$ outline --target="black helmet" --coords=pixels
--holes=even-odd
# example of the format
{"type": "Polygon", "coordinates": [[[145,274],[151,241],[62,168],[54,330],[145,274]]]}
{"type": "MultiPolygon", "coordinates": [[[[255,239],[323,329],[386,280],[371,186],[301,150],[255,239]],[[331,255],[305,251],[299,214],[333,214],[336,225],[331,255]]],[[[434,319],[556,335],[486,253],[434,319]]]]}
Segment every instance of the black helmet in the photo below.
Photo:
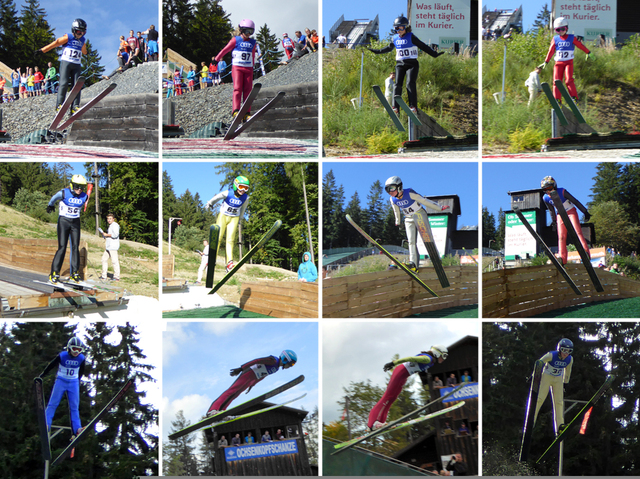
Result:
{"type": "Polygon", "coordinates": [[[393,24],[394,28],[399,26],[403,26],[406,27],[409,25],[409,21],[405,16],[401,15],[395,19],[393,24]]]}
{"type": "Polygon", "coordinates": [[[82,341],[77,337],[73,336],[75,337],[70,338],[70,339],[67,344],[67,350],[70,354],[72,350],[80,351],[79,352],[81,353],[82,351],[83,353],[86,348],[82,341]]]}
{"type": "Polygon", "coordinates": [[[86,23],[83,19],[78,18],[73,21],[72,28],[72,33],[74,33],[75,34],[77,30],[84,32],[86,32],[87,28],[87,24],[86,23]]]}

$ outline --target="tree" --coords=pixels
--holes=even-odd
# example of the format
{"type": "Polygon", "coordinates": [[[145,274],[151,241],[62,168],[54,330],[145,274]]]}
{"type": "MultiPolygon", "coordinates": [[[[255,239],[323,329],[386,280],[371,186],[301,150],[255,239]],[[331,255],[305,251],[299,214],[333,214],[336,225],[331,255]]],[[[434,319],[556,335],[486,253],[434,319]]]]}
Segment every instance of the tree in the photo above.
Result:
{"type": "Polygon", "coordinates": [[[380,238],[382,235],[384,226],[383,195],[383,188],[380,181],[376,180],[370,189],[370,191],[367,197],[368,201],[368,206],[365,215],[365,222],[366,226],[363,229],[374,239],[380,238]]]}
{"type": "MultiPolygon", "coordinates": [[[[163,444],[163,475],[171,476],[175,475],[182,476],[188,475],[193,476],[199,475],[197,466],[198,462],[195,452],[195,448],[192,444],[196,437],[192,435],[186,435],[179,438],[171,440],[167,443],[163,444]]],[[[189,426],[190,422],[185,419],[182,409],[176,414],[176,420],[171,422],[171,426],[170,435],[189,426]]]]}
{"type": "MultiPolygon", "coordinates": [[[[364,223],[365,212],[361,208],[358,192],[356,191],[352,196],[345,210],[345,215],[349,214],[353,221],[361,227],[364,223]]],[[[347,225],[345,237],[346,242],[345,246],[349,247],[366,246],[367,242],[363,236],[350,225],[347,225]]]]}
{"type": "Polygon", "coordinates": [[[282,52],[278,50],[280,43],[276,35],[271,33],[269,29],[265,23],[259,30],[255,37],[262,53],[262,61],[263,61],[266,73],[268,73],[278,67],[278,64],[283,54],[282,52]]]}
{"type": "Polygon", "coordinates": [[[550,15],[551,13],[548,8],[548,4],[545,3],[541,11],[537,16],[533,24],[532,30],[540,31],[544,31],[548,29],[550,25],[550,15]]]}
{"type": "Polygon", "coordinates": [[[599,203],[591,208],[591,220],[594,224],[596,233],[596,238],[598,243],[603,245],[610,246],[625,254],[629,254],[637,248],[638,238],[640,235],[640,226],[633,224],[630,220],[628,215],[622,208],[620,204],[614,201],[608,201],[599,203]]]}
{"type": "Polygon", "coordinates": [[[16,45],[18,35],[20,31],[19,21],[16,7],[13,0],[0,0],[0,62],[1,62],[14,69],[20,65],[19,57],[16,45]]]}
{"type": "Polygon", "coordinates": [[[482,212],[482,246],[488,248],[491,241],[496,241],[496,233],[495,216],[489,212],[487,207],[483,207],[482,212]]]}
{"type": "Polygon", "coordinates": [[[19,62],[23,64],[32,59],[34,54],[35,50],[49,44],[55,40],[55,36],[46,19],[46,11],[40,7],[38,0],[28,0],[21,11],[20,24],[20,29],[17,37],[16,44],[19,62]]]}
{"type": "Polygon", "coordinates": [[[83,76],[87,79],[86,84],[90,86],[100,81],[105,70],[104,66],[100,66],[101,58],[96,49],[95,51],[90,41],[86,39],[85,46],[87,50],[87,54],[83,54],[82,59],[82,68],[83,76]]]}
{"type": "Polygon", "coordinates": [[[594,183],[592,190],[593,194],[590,196],[594,199],[589,205],[594,205],[600,202],[613,201],[619,201],[622,191],[622,184],[621,180],[622,172],[622,165],[615,162],[606,162],[598,164],[596,168],[597,174],[593,177],[594,183]]]}
{"type": "Polygon", "coordinates": [[[501,207],[498,214],[498,222],[497,241],[497,247],[500,249],[504,249],[505,245],[506,225],[505,214],[501,207]]]}
{"type": "Polygon", "coordinates": [[[163,0],[163,33],[162,44],[165,49],[171,49],[179,53],[188,58],[191,53],[191,38],[190,25],[194,22],[194,17],[188,0],[163,0]]]}
{"type": "Polygon", "coordinates": [[[193,22],[189,24],[189,49],[182,54],[186,57],[207,61],[220,52],[230,39],[230,33],[232,29],[232,25],[229,19],[230,15],[226,13],[220,4],[220,0],[198,0],[194,7],[192,7],[194,14],[193,22]]]}
{"type": "Polygon", "coordinates": [[[331,169],[324,175],[322,189],[323,193],[322,200],[323,222],[323,249],[329,249],[336,247],[340,244],[339,236],[340,224],[339,219],[342,214],[342,203],[344,199],[344,192],[342,188],[342,202],[339,196],[340,191],[337,188],[334,174],[331,169]]]}

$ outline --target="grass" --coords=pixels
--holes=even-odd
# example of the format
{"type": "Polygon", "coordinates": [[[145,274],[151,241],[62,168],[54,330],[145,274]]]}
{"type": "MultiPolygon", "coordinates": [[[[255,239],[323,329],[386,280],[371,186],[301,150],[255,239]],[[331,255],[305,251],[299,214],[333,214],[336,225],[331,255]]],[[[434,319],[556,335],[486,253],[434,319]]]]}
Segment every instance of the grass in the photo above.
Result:
{"type": "MultiPolygon", "coordinates": [[[[372,256],[366,256],[347,265],[334,272],[333,271],[329,273],[330,278],[335,278],[359,274],[363,274],[384,271],[388,269],[393,262],[390,259],[383,255],[374,255],[372,256]]],[[[447,255],[441,259],[444,267],[460,265],[460,260],[458,256],[447,255]]],[[[398,258],[402,261],[407,261],[409,260],[408,256],[398,258]]],[[[425,268],[429,268],[431,266],[425,266],[425,268]]]]}
{"type": "Polygon", "coordinates": [[[597,302],[584,305],[580,305],[551,311],[531,317],[538,318],[637,318],[640,310],[640,297],[609,301],[597,302]]]}

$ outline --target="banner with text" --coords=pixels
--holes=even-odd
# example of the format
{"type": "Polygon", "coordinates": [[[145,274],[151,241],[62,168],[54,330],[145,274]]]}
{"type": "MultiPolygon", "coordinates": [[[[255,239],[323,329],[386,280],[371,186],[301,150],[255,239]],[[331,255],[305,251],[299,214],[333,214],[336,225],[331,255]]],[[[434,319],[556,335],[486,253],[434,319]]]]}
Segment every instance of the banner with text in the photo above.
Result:
{"type": "Polygon", "coordinates": [[[411,0],[410,9],[410,24],[413,32],[420,40],[429,45],[434,43],[438,45],[440,49],[446,49],[453,48],[455,42],[467,47],[470,43],[471,0],[443,0],[439,1],[423,0],[411,0]]]}
{"type": "MultiPolygon", "coordinates": [[[[451,396],[447,398],[442,401],[444,403],[463,400],[474,398],[478,398],[478,383],[476,382],[474,383],[469,383],[464,387],[451,396]]],[[[453,387],[449,387],[440,389],[441,396],[444,396],[456,388],[453,387]]]]}
{"type": "Polygon", "coordinates": [[[584,37],[585,41],[591,41],[595,40],[602,34],[609,39],[616,38],[617,0],[563,0],[561,1],[556,1],[555,14],[554,18],[564,17],[568,23],[568,32],[580,36],[584,37]]]}
{"type": "MultiPolygon", "coordinates": [[[[434,239],[435,244],[441,257],[445,255],[447,237],[448,217],[446,214],[441,216],[428,216],[429,223],[434,239]]],[[[420,234],[417,234],[417,243],[418,251],[421,257],[425,257],[428,256],[427,250],[420,234]]]]}
{"type": "Polygon", "coordinates": [[[296,440],[285,440],[283,441],[271,442],[233,447],[229,447],[225,448],[225,457],[227,462],[239,460],[251,459],[277,455],[294,454],[298,452],[296,440]]]}
{"type": "MultiPolygon", "coordinates": [[[[536,240],[521,222],[515,213],[506,213],[505,218],[505,260],[514,260],[516,255],[525,258],[528,252],[532,258],[536,256],[536,240]]],[[[536,211],[523,211],[522,213],[535,230],[536,227],[536,211]]]]}

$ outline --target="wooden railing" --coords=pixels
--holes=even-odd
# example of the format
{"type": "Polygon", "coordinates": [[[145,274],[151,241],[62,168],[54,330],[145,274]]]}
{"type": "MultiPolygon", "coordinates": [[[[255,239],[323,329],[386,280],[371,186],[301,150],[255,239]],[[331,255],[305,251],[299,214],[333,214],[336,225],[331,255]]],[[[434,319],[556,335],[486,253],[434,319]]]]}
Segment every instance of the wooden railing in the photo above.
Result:
{"type": "Polygon", "coordinates": [[[270,281],[268,282],[244,282],[241,289],[240,308],[246,310],[278,318],[318,318],[318,283],[305,283],[290,281],[281,282],[270,281]]]}

